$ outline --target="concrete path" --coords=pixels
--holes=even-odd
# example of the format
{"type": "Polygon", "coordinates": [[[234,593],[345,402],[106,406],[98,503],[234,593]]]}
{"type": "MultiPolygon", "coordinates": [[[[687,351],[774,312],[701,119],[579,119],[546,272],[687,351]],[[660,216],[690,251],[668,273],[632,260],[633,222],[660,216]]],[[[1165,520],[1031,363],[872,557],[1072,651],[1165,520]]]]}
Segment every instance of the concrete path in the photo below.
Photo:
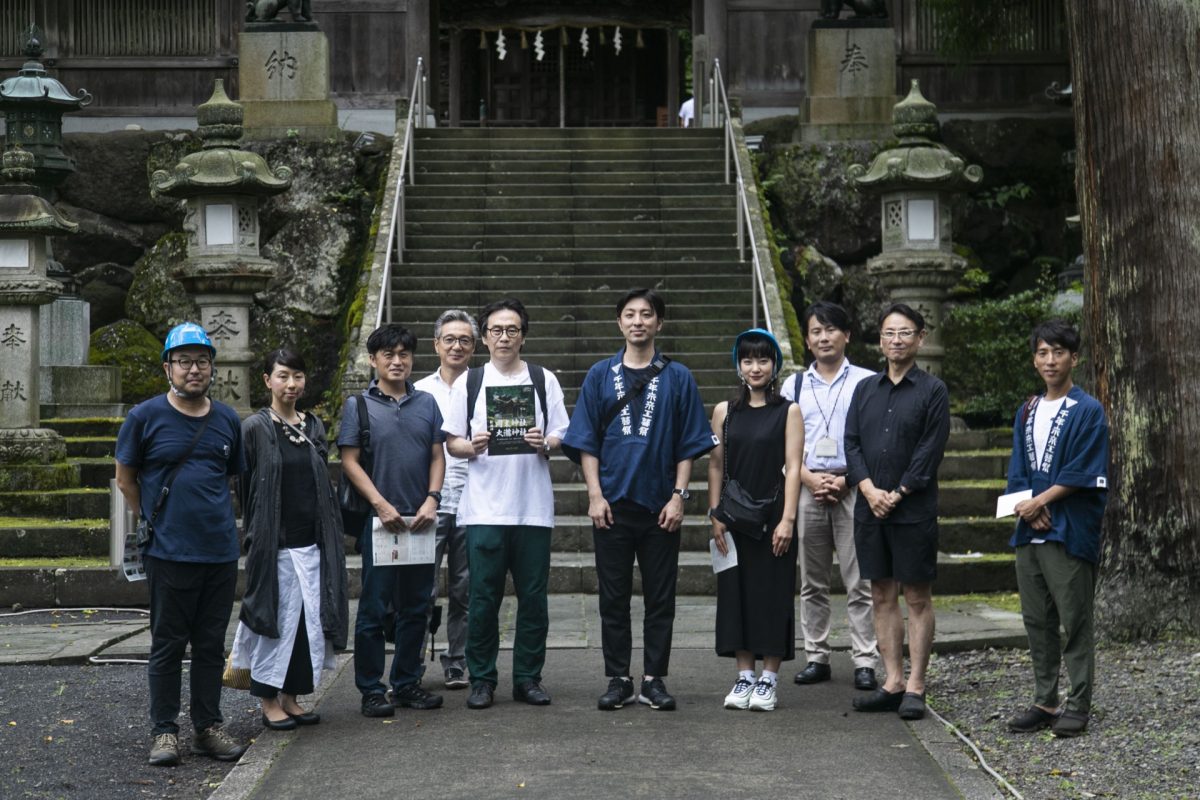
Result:
{"type": "MultiPolygon", "coordinates": [[[[549,649],[544,677],[555,704],[540,709],[513,702],[508,682],[515,600],[507,597],[502,607],[501,682],[495,707],[481,712],[465,709],[466,692],[442,692],[438,666],[431,663],[425,686],[446,696],[445,708],[431,712],[401,711],[390,721],[362,718],[349,653],[339,657],[339,670],[310,699],[323,716],[320,726],[282,734],[264,731],[209,800],[353,796],[362,800],[403,796],[451,798],[707,798],[711,797],[857,799],[884,792],[900,797],[996,799],[1001,796],[945,729],[932,718],[908,725],[893,714],[854,713],[844,597],[833,597],[834,680],[817,686],[799,687],[790,678],[804,664],[803,652],[781,672],[780,707],[770,714],[723,710],[721,702],[734,677],[733,663],[712,653],[715,597],[678,597],[670,687],[681,705],[675,713],[657,712],[635,704],[615,712],[598,712],[595,699],[605,688],[595,595],[551,595],[549,649]]],[[[145,659],[149,649],[148,619],[140,615],[118,613],[96,621],[53,621],[42,615],[0,616],[0,664],[85,664],[90,659],[145,659]]],[[[973,602],[938,608],[936,651],[1025,645],[1021,617],[973,602]]],[[[635,648],[640,646],[641,601],[634,599],[635,648]]],[[[233,639],[236,607],[226,636],[233,639]]]]}

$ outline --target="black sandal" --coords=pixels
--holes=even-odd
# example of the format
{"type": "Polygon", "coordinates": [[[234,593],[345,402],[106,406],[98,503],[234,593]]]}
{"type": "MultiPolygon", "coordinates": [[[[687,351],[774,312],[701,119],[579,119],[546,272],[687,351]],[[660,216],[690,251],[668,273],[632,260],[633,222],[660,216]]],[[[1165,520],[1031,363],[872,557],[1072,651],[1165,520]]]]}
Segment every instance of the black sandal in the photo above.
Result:
{"type": "Polygon", "coordinates": [[[904,690],[894,693],[888,692],[881,688],[877,688],[869,694],[854,698],[852,704],[855,710],[861,712],[893,712],[898,710],[905,695],[904,690]]]}

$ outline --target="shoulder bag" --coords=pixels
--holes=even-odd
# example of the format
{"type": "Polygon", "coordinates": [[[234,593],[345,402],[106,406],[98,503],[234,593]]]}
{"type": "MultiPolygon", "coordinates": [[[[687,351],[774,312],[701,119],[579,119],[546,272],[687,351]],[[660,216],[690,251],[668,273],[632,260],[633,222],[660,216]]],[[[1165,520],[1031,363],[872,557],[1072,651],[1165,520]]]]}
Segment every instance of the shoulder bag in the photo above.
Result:
{"type": "Polygon", "coordinates": [[[778,483],[770,498],[764,499],[755,498],[735,479],[730,478],[728,469],[730,412],[726,416],[723,428],[723,467],[724,481],[720,500],[713,514],[714,518],[731,530],[758,540],[766,535],[778,498],[779,490],[778,483]]]}

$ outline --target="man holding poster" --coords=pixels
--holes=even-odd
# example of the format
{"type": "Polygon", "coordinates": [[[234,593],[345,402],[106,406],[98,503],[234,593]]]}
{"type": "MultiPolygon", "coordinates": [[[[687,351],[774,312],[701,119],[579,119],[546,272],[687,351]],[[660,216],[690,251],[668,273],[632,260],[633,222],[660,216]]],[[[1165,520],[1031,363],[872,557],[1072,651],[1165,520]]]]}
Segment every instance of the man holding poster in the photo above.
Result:
{"type": "Polygon", "coordinates": [[[449,454],[468,459],[467,477],[458,506],[458,523],[466,527],[470,582],[466,658],[472,688],[466,704],[473,710],[491,707],[498,679],[499,611],[504,594],[506,574],[511,574],[518,603],[513,652],[513,698],[534,705],[549,705],[552,699],[541,683],[549,623],[547,601],[551,538],[554,521],[554,501],[548,458],[568,426],[563,392],[554,374],[520,358],[530,321],[522,302],[508,298],[488,305],[477,318],[491,360],[454,383],[444,426],[449,454]]]}
{"type": "Polygon", "coordinates": [[[362,586],[355,627],[355,683],[362,695],[362,714],[369,717],[391,717],[396,706],[428,710],[442,706],[442,697],[425,691],[420,685],[425,627],[434,577],[434,526],[440,501],[445,468],[441,412],[433,395],[416,389],[410,379],[417,339],[409,330],[391,322],[373,331],[367,339],[368,358],[377,376],[363,393],[368,416],[372,467],[369,475],[360,462],[361,449],[358,399],[347,398],[337,440],[344,473],[374,510],[366,532],[345,531],[365,535],[362,550],[362,586]],[[385,649],[383,625],[388,598],[395,606],[395,652],[390,677],[392,700],[388,701],[383,676],[385,649]]]}

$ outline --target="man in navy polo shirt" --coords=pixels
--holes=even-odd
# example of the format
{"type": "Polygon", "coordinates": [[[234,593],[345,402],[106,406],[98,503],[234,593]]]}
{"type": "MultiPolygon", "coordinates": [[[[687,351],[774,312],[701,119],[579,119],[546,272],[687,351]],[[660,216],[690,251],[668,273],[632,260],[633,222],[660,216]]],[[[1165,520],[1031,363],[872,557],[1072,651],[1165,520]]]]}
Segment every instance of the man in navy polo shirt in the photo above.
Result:
{"type": "Polygon", "coordinates": [[[417,338],[402,326],[388,323],[372,332],[367,340],[368,358],[378,377],[364,391],[369,418],[372,471],[368,475],[360,461],[361,447],[357,400],[347,398],[337,439],[344,473],[375,511],[362,535],[362,587],[355,627],[355,684],[363,696],[361,710],[367,717],[391,717],[396,705],[417,709],[440,708],[444,700],[420,687],[422,648],[434,576],[434,564],[372,566],[371,530],[377,522],[392,532],[410,528],[404,518],[410,518],[412,529],[426,528],[436,521],[445,471],[443,421],[435,396],[415,389],[410,379],[417,338]],[[390,676],[392,700],[388,701],[383,676],[385,653],[383,624],[387,599],[395,604],[395,651],[390,676]]]}
{"type": "Polygon", "coordinates": [[[151,524],[151,538],[142,553],[150,595],[151,650],[148,671],[153,742],[148,763],[172,767],[180,762],[177,718],[180,708],[182,660],[191,642],[191,716],[195,731],[191,751],[225,761],[237,760],[246,749],[222,731],[220,705],[225,633],[231,616],[238,571],[239,544],[228,479],[243,470],[240,418],[233,409],[207,396],[214,379],[215,349],[202,326],[185,322],[169,331],[161,357],[170,391],[134,406],[119,431],[116,452],[116,481],[129,506],[151,524]],[[169,495],[160,500],[164,485],[170,478],[169,495]]]}

